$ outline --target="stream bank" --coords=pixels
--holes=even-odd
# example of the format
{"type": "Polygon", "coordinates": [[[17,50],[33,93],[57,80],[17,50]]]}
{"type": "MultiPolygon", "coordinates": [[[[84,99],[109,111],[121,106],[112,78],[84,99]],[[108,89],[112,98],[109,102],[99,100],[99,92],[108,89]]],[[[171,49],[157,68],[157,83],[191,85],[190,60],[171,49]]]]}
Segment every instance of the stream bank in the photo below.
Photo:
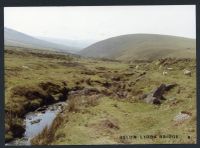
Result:
{"type": "Polygon", "coordinates": [[[13,140],[5,144],[8,145],[31,145],[30,140],[41,132],[46,126],[50,127],[53,121],[59,113],[63,111],[63,109],[66,104],[66,102],[59,102],[51,105],[45,106],[39,108],[35,111],[31,112],[27,114],[26,115],[24,121],[25,131],[22,137],[20,138],[16,138],[13,140]]]}
{"type": "Polygon", "coordinates": [[[61,83],[55,84],[51,82],[42,82],[38,84],[30,86],[18,86],[14,87],[9,91],[11,92],[9,97],[11,98],[10,101],[5,104],[5,142],[7,143],[17,138],[23,137],[25,131],[25,127],[24,120],[29,113],[34,112],[39,109],[42,111],[42,108],[45,108],[46,106],[65,101],[68,99],[68,93],[70,89],[65,85],[61,83]]]}

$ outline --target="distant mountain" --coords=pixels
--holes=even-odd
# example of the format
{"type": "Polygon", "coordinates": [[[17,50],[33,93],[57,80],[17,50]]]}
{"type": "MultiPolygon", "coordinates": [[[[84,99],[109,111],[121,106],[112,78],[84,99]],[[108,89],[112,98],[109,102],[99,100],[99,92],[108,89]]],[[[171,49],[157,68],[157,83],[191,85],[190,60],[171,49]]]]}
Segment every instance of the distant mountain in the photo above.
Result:
{"type": "Polygon", "coordinates": [[[184,57],[195,58],[196,54],[196,40],[192,39],[174,36],[165,35],[147,34],[128,34],[130,35],[125,35],[114,37],[95,43],[88,47],[80,51],[79,54],[85,56],[89,57],[108,58],[120,60],[148,60],[166,57],[184,57]]]}
{"type": "Polygon", "coordinates": [[[58,44],[70,47],[73,47],[73,52],[77,52],[83,49],[96,42],[97,41],[91,40],[81,40],[65,39],[59,38],[43,37],[37,37],[37,38],[47,41],[58,44]]]}
{"type": "Polygon", "coordinates": [[[54,43],[39,39],[35,37],[33,37],[29,35],[25,34],[15,30],[7,28],[4,28],[4,33],[5,45],[9,46],[13,46],[29,48],[38,49],[43,49],[56,51],[65,52],[71,52],[69,51],[73,48],[67,46],[54,43]]]}

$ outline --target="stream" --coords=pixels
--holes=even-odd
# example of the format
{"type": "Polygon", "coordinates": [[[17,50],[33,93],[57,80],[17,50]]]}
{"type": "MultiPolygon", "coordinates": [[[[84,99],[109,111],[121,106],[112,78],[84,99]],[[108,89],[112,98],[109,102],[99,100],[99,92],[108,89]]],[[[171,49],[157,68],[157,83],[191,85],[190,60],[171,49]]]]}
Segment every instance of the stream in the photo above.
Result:
{"type": "Polygon", "coordinates": [[[58,103],[57,103],[50,105],[38,108],[36,111],[26,114],[24,121],[25,127],[25,132],[23,137],[21,138],[17,138],[12,141],[5,144],[6,145],[31,145],[30,140],[34,137],[41,133],[43,129],[47,126],[49,127],[52,123],[55,118],[59,112],[61,112],[64,105],[66,105],[66,102],[60,102],[58,103]]]}

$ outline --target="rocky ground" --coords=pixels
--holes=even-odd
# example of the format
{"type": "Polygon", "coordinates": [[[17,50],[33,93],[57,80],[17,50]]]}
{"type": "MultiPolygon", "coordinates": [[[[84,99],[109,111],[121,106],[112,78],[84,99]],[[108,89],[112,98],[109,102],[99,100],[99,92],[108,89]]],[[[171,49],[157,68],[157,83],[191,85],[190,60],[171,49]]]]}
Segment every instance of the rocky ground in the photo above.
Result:
{"type": "Polygon", "coordinates": [[[92,144],[145,143],[196,143],[196,63],[195,59],[184,59],[168,58],[151,61],[139,61],[124,62],[105,59],[87,59],[76,56],[67,56],[54,53],[49,53],[28,51],[7,47],[5,51],[5,111],[6,115],[5,122],[5,135],[6,141],[22,136],[24,131],[23,122],[23,118],[26,113],[37,109],[42,106],[62,101],[66,101],[68,105],[63,110],[54,121],[50,128],[45,128],[43,132],[37,136],[32,140],[32,144],[92,144]]]}

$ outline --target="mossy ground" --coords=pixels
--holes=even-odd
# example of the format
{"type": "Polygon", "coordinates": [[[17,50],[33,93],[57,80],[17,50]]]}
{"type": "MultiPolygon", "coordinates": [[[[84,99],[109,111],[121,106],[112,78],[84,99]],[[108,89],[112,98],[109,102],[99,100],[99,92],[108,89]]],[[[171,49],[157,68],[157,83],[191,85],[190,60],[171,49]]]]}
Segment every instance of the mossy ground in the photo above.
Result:
{"type": "Polygon", "coordinates": [[[69,144],[124,144],[122,143],[128,144],[132,143],[136,144],[163,143],[195,143],[195,125],[193,125],[194,119],[181,124],[177,125],[172,121],[174,117],[181,109],[172,110],[170,109],[163,109],[163,107],[155,107],[151,105],[142,103],[128,103],[124,101],[119,101],[115,99],[106,98],[102,98],[100,104],[94,107],[87,108],[86,111],[78,113],[68,113],[68,118],[67,122],[60,127],[57,131],[55,135],[55,140],[50,144],[62,144],[60,145],[69,144]],[[153,139],[140,139],[139,136],[152,135],[168,135],[166,134],[178,135],[178,139],[163,139],[159,138],[153,139]],[[116,129],[105,125],[100,125],[104,121],[108,121],[114,124],[120,128],[116,129]],[[137,136],[137,139],[120,139],[120,136],[137,136]],[[191,139],[188,139],[188,136],[191,136],[191,139]]]}
{"type": "MultiPolygon", "coordinates": [[[[67,107],[61,115],[64,120],[59,120],[55,123],[59,122],[59,126],[54,126],[53,133],[51,128],[45,131],[42,136],[35,137],[32,144],[116,144],[131,143],[144,144],[152,143],[156,144],[163,143],[196,143],[196,77],[195,60],[175,60],[178,62],[169,63],[164,66],[156,61],[140,63],[134,62],[132,64],[116,61],[103,60],[64,56],[52,54],[48,57],[40,53],[35,54],[22,50],[9,49],[5,54],[5,109],[9,107],[14,112],[20,113],[24,109],[25,103],[30,102],[36,106],[41,104],[41,99],[35,98],[31,100],[25,96],[13,95],[14,91],[18,88],[24,88],[37,91],[43,94],[48,92],[40,92],[39,84],[48,82],[62,87],[64,82],[69,89],[77,86],[87,88],[96,88],[101,92],[96,96],[77,96],[78,100],[70,111],[67,107]],[[179,84],[164,95],[167,100],[163,101],[160,106],[145,103],[137,98],[141,95],[147,93],[156,88],[163,83],[168,84],[175,83],[179,84]],[[138,136],[151,135],[168,135],[166,134],[178,135],[177,139],[162,138],[148,139],[120,139],[120,136],[130,136],[134,135],[138,136]],[[172,120],[181,111],[186,111],[192,113],[191,119],[178,123],[172,120]],[[191,77],[184,75],[182,70],[185,68],[192,71],[191,77]],[[174,68],[168,71],[168,75],[161,75],[166,67],[174,68]],[[117,92],[127,92],[124,97],[116,96],[117,92]],[[45,139],[48,134],[55,134],[51,137],[51,141],[45,139]],[[98,96],[98,104],[93,100],[98,96]],[[134,68],[139,64],[139,68],[134,68]],[[88,103],[78,103],[82,101],[88,103]],[[73,107],[78,109],[73,111],[73,107]]],[[[12,134],[8,120],[9,116],[6,116],[6,137],[11,140],[12,134]]],[[[22,117],[16,117],[16,120],[22,120],[22,117]]]]}

